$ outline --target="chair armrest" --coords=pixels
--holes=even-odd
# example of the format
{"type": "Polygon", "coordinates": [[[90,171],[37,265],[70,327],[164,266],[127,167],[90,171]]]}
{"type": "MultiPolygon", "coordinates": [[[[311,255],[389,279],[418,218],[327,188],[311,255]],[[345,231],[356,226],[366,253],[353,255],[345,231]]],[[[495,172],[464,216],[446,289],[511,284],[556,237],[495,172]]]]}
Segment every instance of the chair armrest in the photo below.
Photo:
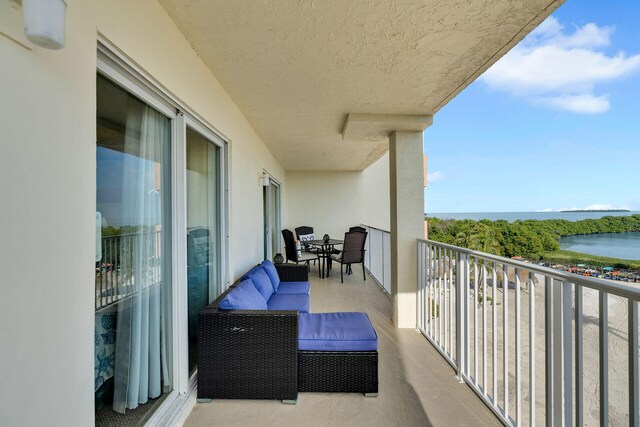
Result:
{"type": "Polygon", "coordinates": [[[276,264],[275,267],[278,273],[280,280],[284,282],[303,281],[309,281],[308,272],[308,266],[301,264],[302,265],[288,264],[276,264]]]}
{"type": "Polygon", "coordinates": [[[198,398],[221,399],[264,399],[295,400],[297,396],[298,311],[229,310],[224,311],[213,308],[206,308],[199,313],[198,321],[198,398]]]}

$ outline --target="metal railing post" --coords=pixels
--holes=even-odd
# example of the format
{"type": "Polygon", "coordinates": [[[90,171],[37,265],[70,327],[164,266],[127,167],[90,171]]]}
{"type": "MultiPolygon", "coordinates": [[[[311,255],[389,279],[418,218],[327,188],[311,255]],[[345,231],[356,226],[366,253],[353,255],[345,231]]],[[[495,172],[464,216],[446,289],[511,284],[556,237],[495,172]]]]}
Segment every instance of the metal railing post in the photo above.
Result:
{"type": "Polygon", "coordinates": [[[466,312],[465,307],[466,300],[465,299],[465,270],[467,256],[458,252],[456,255],[456,325],[456,356],[458,379],[460,382],[464,382],[463,373],[463,368],[465,365],[466,356],[464,347],[466,342],[465,337],[466,326],[465,321],[465,316],[466,312]]]}
{"type": "MultiPolygon", "coordinates": [[[[424,285],[424,278],[425,274],[424,265],[424,257],[423,255],[424,243],[417,241],[418,271],[418,282],[417,303],[417,309],[418,313],[416,321],[416,330],[424,329],[423,319],[424,317],[424,307],[422,306],[424,285]]],[[[383,246],[383,260],[384,258],[384,244],[383,246]]],[[[383,281],[384,279],[384,268],[383,270],[383,281]]]]}
{"type": "Polygon", "coordinates": [[[547,276],[545,279],[545,362],[545,419],[547,426],[553,426],[553,419],[553,347],[553,279],[547,276]]]}
{"type": "Polygon", "coordinates": [[[573,413],[572,408],[572,361],[572,323],[573,319],[572,310],[572,282],[557,282],[553,284],[552,295],[553,317],[552,321],[553,345],[552,355],[553,363],[553,425],[560,426],[571,426],[573,413]]]}
{"type": "Polygon", "coordinates": [[[638,371],[638,306],[635,300],[628,299],[628,360],[629,396],[629,426],[638,427],[640,423],[638,401],[638,390],[639,386],[638,371]]]}
{"type": "Polygon", "coordinates": [[[600,396],[600,425],[606,427],[609,421],[609,400],[608,396],[609,362],[608,327],[608,295],[605,291],[600,291],[599,298],[599,374],[600,396]]]}
{"type": "Polygon", "coordinates": [[[562,282],[562,340],[563,344],[562,355],[563,407],[563,421],[565,426],[572,426],[573,411],[572,409],[573,401],[572,390],[573,392],[572,369],[573,360],[572,353],[573,340],[572,335],[572,323],[574,317],[572,313],[572,290],[573,284],[569,282],[562,282]]]}

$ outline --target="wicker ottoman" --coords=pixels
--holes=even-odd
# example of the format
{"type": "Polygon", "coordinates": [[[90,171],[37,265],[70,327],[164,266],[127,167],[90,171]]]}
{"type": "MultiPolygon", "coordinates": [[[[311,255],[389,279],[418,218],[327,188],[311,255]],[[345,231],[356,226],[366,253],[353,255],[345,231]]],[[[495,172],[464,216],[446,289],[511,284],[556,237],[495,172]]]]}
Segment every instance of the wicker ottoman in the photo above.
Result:
{"type": "Polygon", "coordinates": [[[298,366],[298,390],[302,392],[352,392],[363,393],[367,396],[376,396],[378,392],[378,365],[377,336],[366,314],[362,313],[301,313],[299,319],[298,366]]]}

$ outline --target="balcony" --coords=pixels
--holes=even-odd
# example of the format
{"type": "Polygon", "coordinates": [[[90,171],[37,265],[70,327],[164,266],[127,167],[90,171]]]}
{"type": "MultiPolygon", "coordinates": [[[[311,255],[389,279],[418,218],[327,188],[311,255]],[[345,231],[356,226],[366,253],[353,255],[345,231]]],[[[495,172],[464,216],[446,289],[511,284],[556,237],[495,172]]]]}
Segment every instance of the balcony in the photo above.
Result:
{"type": "Polygon", "coordinates": [[[196,404],[184,426],[201,426],[215,424],[230,426],[240,426],[273,423],[279,425],[398,425],[411,426],[480,425],[485,426],[500,425],[499,421],[468,387],[458,381],[455,372],[432,345],[419,333],[412,329],[397,329],[391,324],[392,300],[368,273],[366,282],[362,280],[361,270],[354,266],[353,274],[345,277],[344,284],[340,283],[339,272],[336,265],[330,278],[319,279],[313,266],[311,270],[311,312],[360,311],[368,314],[379,336],[379,397],[365,397],[361,394],[319,393],[300,393],[296,405],[285,405],[277,401],[233,400],[216,400],[207,404],[196,404]]]}
{"type": "Polygon", "coordinates": [[[185,425],[190,426],[203,425],[212,419],[232,425],[244,425],[269,417],[287,425],[322,422],[340,425],[351,423],[366,425],[624,425],[638,421],[638,289],[624,284],[586,277],[427,240],[418,239],[418,331],[395,328],[390,321],[392,314],[389,277],[390,249],[388,232],[369,227],[366,258],[367,282],[363,281],[358,268],[340,284],[337,272],[325,280],[312,274],[311,312],[362,311],[369,315],[380,338],[380,395],[376,398],[366,398],[360,394],[301,393],[295,408],[268,401],[225,401],[196,405],[185,425]]]}
{"type": "MultiPolygon", "coordinates": [[[[133,250],[126,236],[115,237],[102,249],[105,259],[95,258],[97,197],[103,198],[115,212],[129,189],[123,168],[105,175],[98,170],[98,139],[102,149],[129,155],[121,143],[143,135],[126,124],[126,108],[116,108],[115,100],[136,100],[136,129],[141,108],[172,130],[147,132],[149,145],[163,148],[134,155],[150,174],[141,174],[154,190],[134,199],[133,207],[162,189],[160,220],[167,234],[161,253],[145,249],[148,273],[172,272],[167,287],[162,345],[168,344],[165,388],[169,390],[156,419],[175,413],[173,403],[191,398],[186,228],[190,225],[187,197],[206,201],[205,195],[219,199],[219,215],[209,217],[221,231],[216,253],[222,259],[217,291],[263,258],[264,230],[262,178],[267,174],[282,184],[283,228],[307,223],[335,236],[362,219],[395,230],[390,244],[401,249],[400,264],[382,265],[373,257],[368,261],[373,275],[383,272],[381,282],[400,297],[396,305],[371,282],[354,275],[343,286],[332,280],[313,280],[313,310],[361,310],[369,313],[381,337],[381,394],[375,400],[356,395],[304,394],[296,407],[270,402],[216,402],[196,407],[188,423],[226,421],[230,424],[264,421],[269,412],[288,422],[311,420],[310,424],[460,424],[489,425],[498,421],[489,408],[455,377],[456,372],[422,334],[416,333],[417,260],[415,238],[421,233],[423,207],[423,132],[437,112],[557,8],[563,0],[509,1],[425,2],[195,2],[191,8],[176,0],[134,2],[97,0],[70,4],[66,18],[66,48],[54,54],[31,45],[24,37],[20,1],[3,2],[0,53],[8,65],[3,83],[3,138],[0,173],[3,186],[2,303],[4,387],[0,388],[0,425],[92,425],[95,421],[96,310],[110,310],[128,300],[137,281],[126,264],[133,250]],[[185,156],[190,129],[218,147],[216,183],[193,193],[188,188],[195,166],[185,156]],[[102,180],[118,184],[123,190],[102,192],[102,180]],[[389,321],[393,317],[406,330],[393,329],[389,321]],[[99,120],[96,107],[104,101],[105,113],[99,120]],[[389,287],[393,277],[400,290],[389,287]]],[[[215,162],[204,162],[196,168],[209,171],[215,162]]],[[[125,222],[104,222],[115,228],[125,222]]]]}

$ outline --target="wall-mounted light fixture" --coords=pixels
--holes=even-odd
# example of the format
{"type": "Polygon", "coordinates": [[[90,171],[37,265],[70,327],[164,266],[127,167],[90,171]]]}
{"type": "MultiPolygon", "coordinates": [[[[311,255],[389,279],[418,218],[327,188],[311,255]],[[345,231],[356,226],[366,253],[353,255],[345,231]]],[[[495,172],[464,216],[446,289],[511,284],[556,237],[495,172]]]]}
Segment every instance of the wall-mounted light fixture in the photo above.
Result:
{"type": "Polygon", "coordinates": [[[260,178],[260,184],[264,187],[268,187],[270,184],[270,176],[265,172],[263,172],[260,178]]]}
{"type": "Polygon", "coordinates": [[[30,41],[39,46],[44,48],[57,50],[63,48],[65,44],[65,17],[67,5],[64,0],[22,0],[24,31],[26,36],[30,41]]]}

